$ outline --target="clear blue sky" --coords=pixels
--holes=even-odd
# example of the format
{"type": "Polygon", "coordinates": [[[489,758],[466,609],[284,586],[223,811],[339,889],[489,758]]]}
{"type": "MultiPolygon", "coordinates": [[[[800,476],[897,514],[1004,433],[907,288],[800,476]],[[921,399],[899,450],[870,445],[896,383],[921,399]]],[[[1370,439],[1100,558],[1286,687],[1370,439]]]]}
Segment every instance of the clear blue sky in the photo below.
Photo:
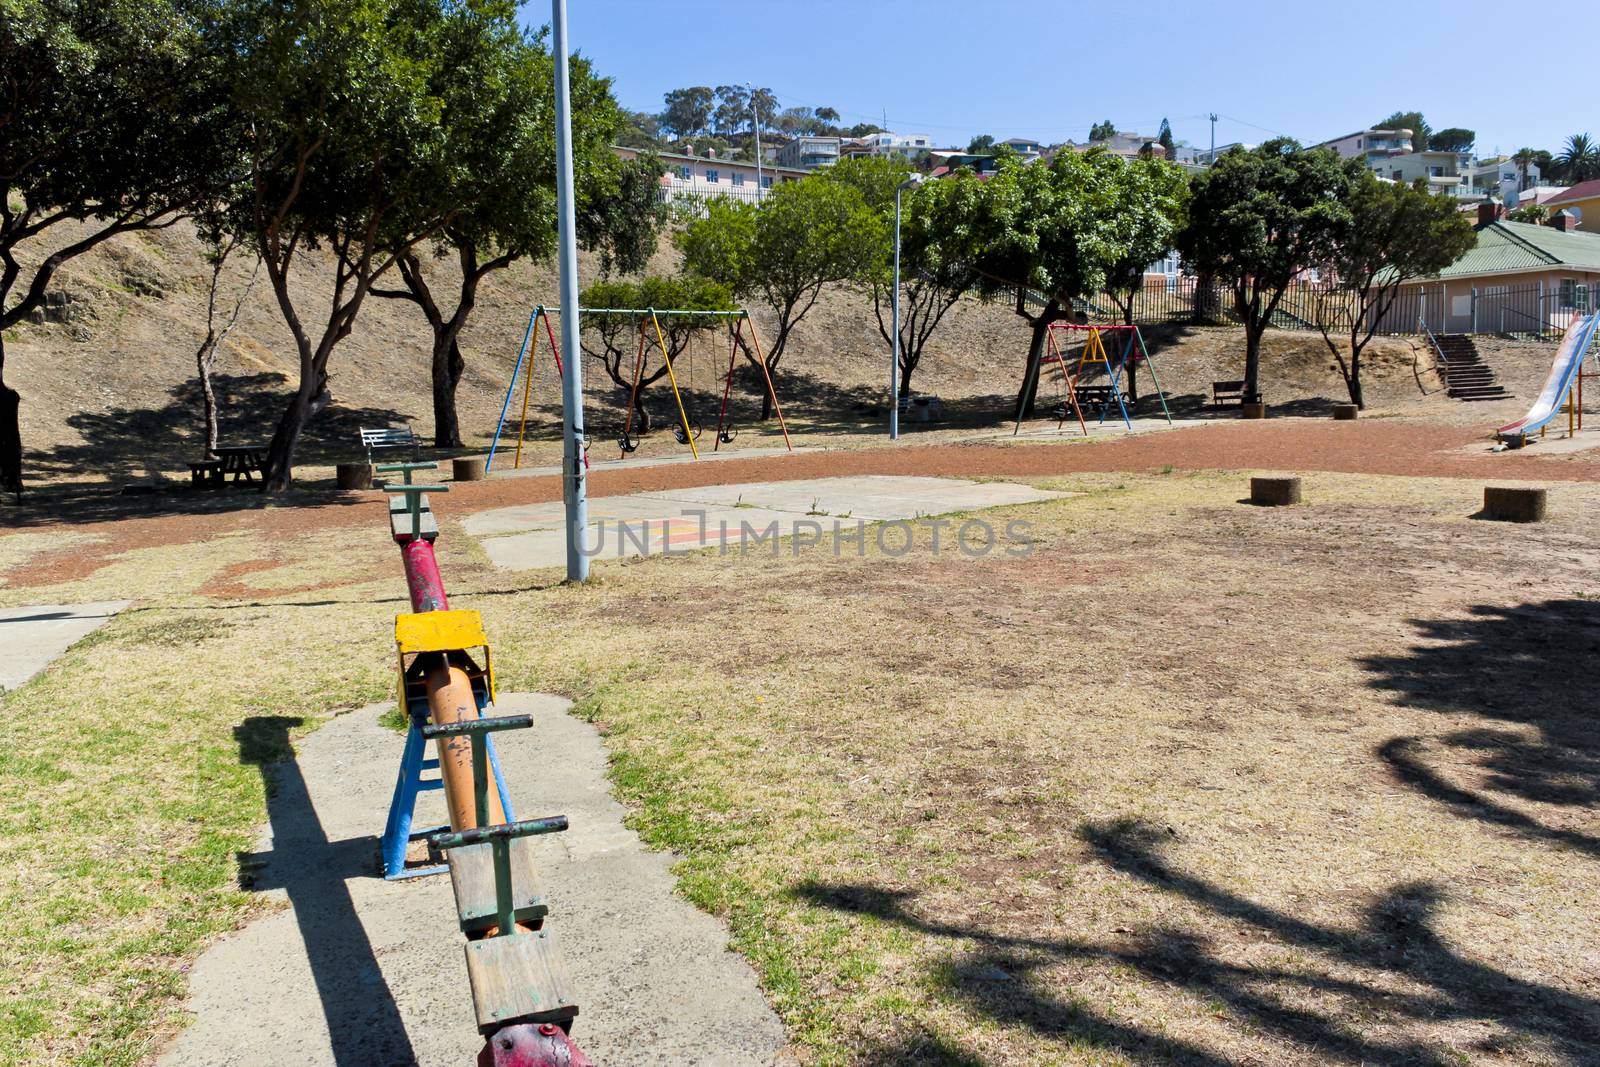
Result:
{"type": "MultiPolygon", "coordinates": [[[[963,145],[978,132],[1051,141],[1086,140],[1090,124],[1108,117],[1119,128],[1154,134],[1163,115],[1170,119],[1176,137],[1204,147],[1211,135],[1205,113],[1218,112],[1217,143],[1256,142],[1282,132],[1309,143],[1351,132],[1398,110],[1421,110],[1434,128],[1461,126],[1477,130],[1480,155],[1529,146],[1557,151],[1571,132],[1600,133],[1592,60],[1582,56],[1595,24],[1579,4],[1565,7],[1582,29],[1565,44],[1557,24],[1503,0],[1351,0],[1314,4],[1236,0],[1230,3],[1140,0],[1094,4],[1043,0],[853,0],[746,0],[736,3],[568,0],[571,44],[614,81],[617,97],[630,110],[660,111],[664,91],[680,86],[751,82],[773,88],[783,106],[833,106],[848,124],[872,120],[898,132],[928,133],[939,144],[963,145]]],[[[523,13],[531,23],[549,20],[546,0],[531,0],[523,13]]]]}

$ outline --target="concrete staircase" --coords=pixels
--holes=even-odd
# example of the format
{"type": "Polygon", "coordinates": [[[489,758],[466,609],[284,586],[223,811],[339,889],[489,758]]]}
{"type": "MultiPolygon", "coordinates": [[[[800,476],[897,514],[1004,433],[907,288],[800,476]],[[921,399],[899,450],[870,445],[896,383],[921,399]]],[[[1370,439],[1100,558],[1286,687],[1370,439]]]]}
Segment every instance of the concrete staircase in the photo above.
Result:
{"type": "Polygon", "coordinates": [[[1465,402],[1501,400],[1512,396],[1496,380],[1493,370],[1483,360],[1469,334],[1442,334],[1433,336],[1441,357],[1440,372],[1446,386],[1447,395],[1465,402]]]}

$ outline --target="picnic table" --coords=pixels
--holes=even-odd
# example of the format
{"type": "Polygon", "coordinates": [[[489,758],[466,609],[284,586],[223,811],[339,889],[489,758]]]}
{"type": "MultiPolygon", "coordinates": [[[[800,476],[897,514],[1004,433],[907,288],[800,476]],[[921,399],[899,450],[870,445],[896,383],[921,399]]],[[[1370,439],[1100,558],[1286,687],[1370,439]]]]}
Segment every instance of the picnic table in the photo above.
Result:
{"type": "Polygon", "coordinates": [[[235,482],[240,480],[253,481],[255,473],[265,474],[265,462],[266,446],[260,445],[217,446],[212,452],[222,464],[221,473],[224,480],[231,473],[235,482]]]}

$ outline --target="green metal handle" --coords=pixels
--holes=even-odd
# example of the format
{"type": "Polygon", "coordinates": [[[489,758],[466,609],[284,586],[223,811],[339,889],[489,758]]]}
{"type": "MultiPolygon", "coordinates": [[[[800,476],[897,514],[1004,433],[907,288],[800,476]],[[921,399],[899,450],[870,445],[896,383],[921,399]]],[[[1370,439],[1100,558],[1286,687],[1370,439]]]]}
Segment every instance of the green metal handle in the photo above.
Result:
{"type": "Polygon", "coordinates": [[[443,493],[449,491],[449,487],[445,485],[429,485],[407,484],[397,485],[386,483],[380,487],[384,492],[408,494],[412,493],[437,492],[443,493]]]}
{"type": "Polygon", "coordinates": [[[412,472],[416,470],[437,469],[438,463],[413,462],[415,463],[406,463],[379,465],[375,468],[378,473],[402,473],[406,485],[411,485],[412,472]]]}
{"type": "Polygon", "coordinates": [[[569,827],[568,816],[558,815],[486,827],[480,827],[457,831],[442,831],[429,837],[430,843],[441,851],[483,843],[566,831],[569,827]]]}
{"type": "Polygon", "coordinates": [[[429,739],[492,732],[502,730],[532,728],[532,716],[524,714],[461,720],[457,722],[441,724],[427,724],[421,728],[422,735],[429,739]]]}

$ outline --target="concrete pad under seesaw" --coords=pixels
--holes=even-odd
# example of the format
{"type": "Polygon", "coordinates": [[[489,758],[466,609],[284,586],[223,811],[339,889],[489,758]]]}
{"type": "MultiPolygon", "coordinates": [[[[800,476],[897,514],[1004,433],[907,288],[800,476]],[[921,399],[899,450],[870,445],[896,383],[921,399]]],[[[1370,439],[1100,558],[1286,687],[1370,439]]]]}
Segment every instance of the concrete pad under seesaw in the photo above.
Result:
{"type": "MultiPolygon", "coordinates": [[[[849,532],[857,523],[921,518],[1052,499],[1067,495],[1016,483],[913,476],[858,476],[698,487],[591,499],[587,544],[599,547],[594,558],[603,559],[645,555],[618,533],[617,524],[626,522],[635,537],[646,537],[648,553],[655,554],[664,543],[681,552],[736,543],[776,522],[779,536],[792,537],[798,524],[817,523],[830,530],[836,521],[849,532]]],[[[562,505],[553,502],[489,510],[466,517],[463,524],[468,534],[481,539],[485,551],[497,566],[516,570],[563,565],[565,557],[562,505]]]]}
{"type": "MultiPolygon", "coordinates": [[[[279,1067],[412,1064],[460,1067],[473,1063],[480,1047],[449,875],[386,882],[379,875],[377,854],[404,737],[378,724],[381,704],[340,716],[302,742],[293,761],[268,765],[270,824],[247,865],[258,888],[287,903],[287,909],[255,922],[208,950],[190,971],[189,1026],[158,1061],[160,1067],[269,1063],[279,1067]]],[[[517,818],[567,814],[568,832],[532,839],[540,879],[551,909],[545,928],[554,931],[579,994],[573,1037],[598,1065],[679,1064],[761,1065],[790,1063],[781,1024],[762,998],[754,970],[727,947],[727,928],[675,894],[669,854],[646,851],[608,790],[605,749],[594,728],[568,715],[569,702],[550,696],[502,694],[496,714],[531,713],[535,727],[494,735],[517,818]]],[[[424,793],[417,826],[443,820],[441,793],[424,793]]]]}
{"type": "Polygon", "coordinates": [[[75,643],[91,633],[129,605],[132,601],[112,601],[65,605],[45,605],[0,609],[0,689],[14,689],[22,685],[75,643]]]}

